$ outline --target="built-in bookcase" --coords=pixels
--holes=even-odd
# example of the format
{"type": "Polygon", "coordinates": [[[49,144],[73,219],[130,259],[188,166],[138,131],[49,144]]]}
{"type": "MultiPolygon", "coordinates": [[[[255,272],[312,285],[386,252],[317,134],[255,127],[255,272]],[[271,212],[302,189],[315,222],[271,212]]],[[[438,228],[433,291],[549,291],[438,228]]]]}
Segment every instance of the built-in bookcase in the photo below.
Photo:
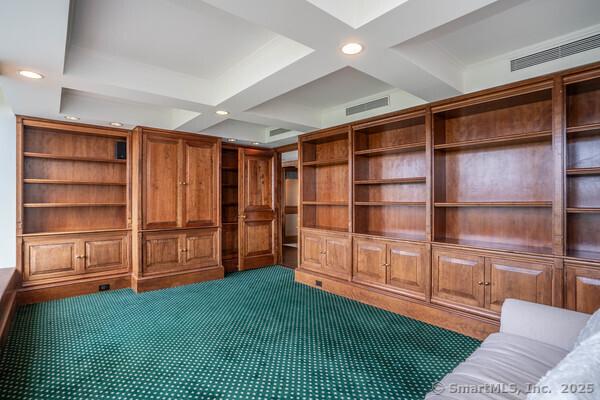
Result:
{"type": "Polygon", "coordinates": [[[439,242],[552,255],[553,209],[554,185],[553,175],[552,118],[552,81],[518,89],[517,93],[509,92],[433,107],[433,137],[434,159],[433,185],[434,197],[434,240],[439,242]]]}
{"type": "Polygon", "coordinates": [[[229,148],[223,147],[222,152],[222,171],[221,186],[222,190],[221,194],[222,198],[222,256],[223,262],[228,271],[232,271],[237,268],[238,260],[238,152],[237,148],[229,148]]]}
{"type": "Polygon", "coordinates": [[[127,132],[80,127],[74,125],[45,123],[34,120],[23,120],[22,125],[21,147],[22,151],[22,234],[45,234],[84,231],[88,232],[123,229],[128,229],[128,205],[127,132]],[[117,155],[117,146],[123,146],[122,156],[117,155]]]}
{"type": "Polygon", "coordinates": [[[567,79],[566,90],[566,134],[567,138],[566,165],[567,196],[566,219],[566,251],[568,256],[592,260],[600,260],[600,80],[599,73],[591,77],[574,77],[567,79]]]}
{"type": "Polygon", "coordinates": [[[427,194],[426,177],[427,173],[425,119],[424,111],[354,126],[354,233],[414,240],[426,240],[426,206],[427,194]]]}
{"type": "Polygon", "coordinates": [[[304,227],[349,232],[349,195],[350,191],[349,182],[349,132],[347,128],[329,131],[312,139],[303,140],[301,159],[302,177],[302,226],[304,227]]]}

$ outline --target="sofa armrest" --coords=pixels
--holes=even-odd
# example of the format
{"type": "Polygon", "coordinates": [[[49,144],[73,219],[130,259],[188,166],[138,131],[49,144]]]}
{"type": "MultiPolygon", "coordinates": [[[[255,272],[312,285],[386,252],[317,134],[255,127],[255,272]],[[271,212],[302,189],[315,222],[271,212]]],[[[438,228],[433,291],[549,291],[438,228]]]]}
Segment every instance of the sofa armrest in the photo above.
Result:
{"type": "Polygon", "coordinates": [[[588,320],[590,315],[564,309],[513,299],[506,299],[502,305],[500,332],[526,337],[541,342],[559,347],[569,351],[573,349],[577,336],[588,320]]]}

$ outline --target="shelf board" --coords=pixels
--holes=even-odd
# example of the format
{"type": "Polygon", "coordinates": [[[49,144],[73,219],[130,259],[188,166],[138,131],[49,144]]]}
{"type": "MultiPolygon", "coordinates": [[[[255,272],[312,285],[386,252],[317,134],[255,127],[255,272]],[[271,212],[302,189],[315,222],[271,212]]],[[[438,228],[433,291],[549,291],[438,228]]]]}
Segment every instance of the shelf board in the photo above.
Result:
{"type": "Polygon", "coordinates": [[[222,184],[221,186],[224,188],[238,188],[238,184],[222,184]]]}
{"type": "Polygon", "coordinates": [[[426,183],[426,177],[410,177],[408,178],[401,178],[379,179],[355,180],[354,183],[356,185],[367,185],[388,184],[398,184],[421,183],[426,183]]]}
{"type": "Polygon", "coordinates": [[[298,246],[298,244],[296,243],[285,243],[281,246],[293,248],[297,248],[298,246]]]}
{"type": "Polygon", "coordinates": [[[518,144],[539,141],[552,139],[552,130],[547,130],[538,132],[519,134],[500,137],[470,140],[461,142],[442,144],[438,144],[434,146],[434,150],[447,150],[473,148],[481,147],[498,146],[514,144],[518,144]]]}
{"type": "Polygon", "coordinates": [[[365,202],[361,201],[355,201],[354,205],[361,206],[424,206],[427,204],[424,202],[406,202],[384,201],[369,201],[365,202]]]}
{"type": "Polygon", "coordinates": [[[222,225],[238,225],[238,223],[236,222],[222,222],[222,225]]]}
{"type": "Polygon", "coordinates": [[[545,247],[521,245],[510,243],[504,243],[481,241],[461,239],[445,238],[437,238],[433,241],[440,244],[447,244],[473,247],[482,249],[497,250],[501,250],[515,252],[519,252],[546,255],[553,255],[552,247],[545,247]]]}
{"type": "Polygon", "coordinates": [[[126,164],[127,160],[115,159],[109,159],[86,157],[62,155],[49,154],[45,153],[23,152],[24,156],[30,158],[52,159],[70,161],[96,162],[103,163],[111,163],[126,164]]]}
{"type": "Polygon", "coordinates": [[[338,158],[336,159],[329,159],[323,160],[309,161],[303,162],[303,166],[323,166],[330,165],[343,164],[347,164],[349,159],[345,158],[338,158]]]}
{"type": "Polygon", "coordinates": [[[304,200],[303,205],[313,205],[320,206],[318,205],[329,206],[348,206],[347,202],[327,201],[305,201],[304,200]]]}
{"type": "Polygon", "coordinates": [[[131,230],[127,228],[116,228],[112,229],[96,229],[78,230],[60,231],[42,232],[28,233],[24,233],[19,236],[26,237],[45,236],[58,235],[81,234],[97,233],[120,232],[126,232],[131,230]]]}
{"type": "Polygon", "coordinates": [[[24,179],[24,183],[29,184],[46,184],[69,185],[80,185],[103,186],[127,186],[127,184],[122,182],[106,182],[84,181],[65,180],[49,179],[37,179],[27,178],[29,179],[24,179]]]}
{"type": "Polygon", "coordinates": [[[495,201],[493,202],[436,202],[434,205],[441,208],[446,207],[548,207],[552,207],[552,201],[525,201],[503,202],[499,202],[495,201]]]}
{"type": "Polygon", "coordinates": [[[329,226],[315,225],[304,225],[303,228],[312,229],[322,230],[327,231],[339,232],[348,233],[348,229],[346,228],[333,227],[329,226]]]}
{"type": "Polygon", "coordinates": [[[222,206],[228,207],[233,206],[237,206],[238,204],[237,202],[233,202],[227,203],[223,202],[225,203],[222,203],[222,206]]]}
{"type": "Polygon", "coordinates": [[[421,142],[417,143],[407,144],[379,148],[360,150],[355,151],[354,154],[357,156],[374,156],[382,154],[387,154],[416,151],[425,150],[426,145],[425,142],[421,142]]]}
{"type": "Polygon", "coordinates": [[[426,237],[425,233],[410,233],[402,232],[380,231],[356,231],[355,234],[361,235],[381,237],[384,238],[390,238],[402,240],[415,241],[425,241],[426,237]]]}
{"type": "Polygon", "coordinates": [[[600,252],[590,251],[584,251],[571,249],[567,249],[566,257],[567,255],[567,257],[579,259],[593,261],[600,261],[600,252]]]}
{"type": "Polygon", "coordinates": [[[221,168],[222,170],[233,171],[238,171],[238,167],[226,166],[222,166],[221,168]]]}
{"type": "Polygon", "coordinates": [[[567,127],[566,132],[569,134],[599,134],[600,132],[600,123],[596,123],[592,124],[589,124],[577,126],[569,127],[567,127]]]}
{"type": "Polygon", "coordinates": [[[126,203],[26,203],[22,205],[26,208],[57,208],[78,207],[123,207],[127,205],[126,203]]]}
{"type": "Polygon", "coordinates": [[[589,213],[591,214],[600,213],[600,208],[584,207],[569,207],[566,209],[568,214],[569,213],[582,213],[584,214],[589,213]]]}
{"type": "Polygon", "coordinates": [[[592,167],[588,168],[571,168],[566,170],[567,175],[600,175],[600,167],[592,167]]]}

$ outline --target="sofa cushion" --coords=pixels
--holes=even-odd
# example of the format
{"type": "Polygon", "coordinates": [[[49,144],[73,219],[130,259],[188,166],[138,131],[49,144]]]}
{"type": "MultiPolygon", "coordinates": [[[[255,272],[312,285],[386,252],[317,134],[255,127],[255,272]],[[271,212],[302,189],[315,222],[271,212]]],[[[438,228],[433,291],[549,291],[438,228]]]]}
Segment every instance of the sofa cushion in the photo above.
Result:
{"type": "Polygon", "coordinates": [[[589,319],[586,324],[580,332],[577,338],[575,344],[575,348],[584,341],[589,338],[600,332],[600,309],[598,309],[589,319]]]}
{"type": "Polygon", "coordinates": [[[547,371],[553,368],[568,353],[564,349],[520,336],[504,333],[497,333],[489,336],[471,356],[440,381],[426,398],[430,400],[464,400],[475,399],[479,400],[488,399],[492,400],[507,399],[525,399],[529,391],[547,371]]]}

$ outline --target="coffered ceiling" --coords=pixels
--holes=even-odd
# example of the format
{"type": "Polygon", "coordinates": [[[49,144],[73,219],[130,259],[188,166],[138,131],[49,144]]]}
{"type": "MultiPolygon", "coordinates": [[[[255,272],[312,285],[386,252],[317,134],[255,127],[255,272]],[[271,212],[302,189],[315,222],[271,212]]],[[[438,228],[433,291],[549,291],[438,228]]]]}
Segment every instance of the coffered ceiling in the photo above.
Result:
{"type": "Polygon", "coordinates": [[[210,0],[21,0],[2,2],[0,17],[0,89],[15,113],[59,119],[71,114],[84,122],[103,124],[118,121],[128,126],[143,125],[219,135],[272,146],[293,141],[297,134],[336,124],[582,64],[600,60],[598,48],[512,73],[510,59],[600,33],[600,2],[593,0],[210,0]],[[345,107],[387,95],[390,106],[346,117],[345,107]],[[360,42],[365,50],[355,56],[343,55],[339,48],[347,42],[360,42]],[[17,75],[23,69],[36,71],[44,75],[43,80],[30,80],[17,75]],[[269,131],[280,127],[291,131],[271,138],[269,131]],[[229,115],[216,115],[216,110],[227,110],[229,115]]]}

